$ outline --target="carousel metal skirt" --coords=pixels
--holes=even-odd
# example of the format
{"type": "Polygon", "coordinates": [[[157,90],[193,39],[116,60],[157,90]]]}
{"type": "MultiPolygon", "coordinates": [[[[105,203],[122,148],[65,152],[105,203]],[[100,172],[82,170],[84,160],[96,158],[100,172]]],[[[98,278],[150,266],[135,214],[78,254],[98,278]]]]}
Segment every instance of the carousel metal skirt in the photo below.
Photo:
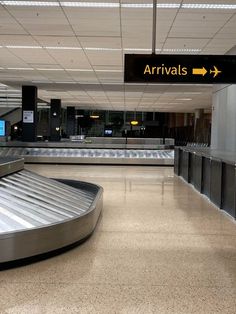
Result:
{"type": "MultiPolygon", "coordinates": [[[[102,207],[102,199],[103,189],[96,185],[79,181],[67,180],[53,180],[23,169],[22,170],[22,162],[17,167],[13,168],[9,171],[2,171],[3,175],[0,179],[0,264],[25,258],[45,253],[65,247],[81,240],[85,238],[93,232],[97,223],[102,207]]],[[[4,161],[0,166],[0,172],[5,168],[9,168],[9,164],[4,161]]]]}

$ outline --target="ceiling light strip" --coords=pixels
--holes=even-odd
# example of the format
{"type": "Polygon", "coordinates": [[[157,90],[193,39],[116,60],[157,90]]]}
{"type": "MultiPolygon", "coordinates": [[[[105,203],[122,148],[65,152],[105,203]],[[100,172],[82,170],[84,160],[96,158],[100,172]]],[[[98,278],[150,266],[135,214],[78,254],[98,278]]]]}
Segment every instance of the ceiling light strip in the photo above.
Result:
{"type": "Polygon", "coordinates": [[[18,67],[20,68],[12,67],[8,67],[7,70],[22,70],[31,71],[35,69],[33,68],[28,68],[18,67]]]}
{"type": "Polygon", "coordinates": [[[191,3],[189,4],[183,4],[182,3],[181,8],[188,9],[236,9],[236,4],[213,4],[203,3],[199,4],[195,3],[191,3]]]}
{"type": "Polygon", "coordinates": [[[74,47],[58,46],[46,46],[43,48],[51,50],[82,50],[82,48],[80,47],[74,47]]]}
{"type": "MultiPolygon", "coordinates": [[[[139,3],[125,3],[120,5],[122,6],[120,7],[125,8],[130,8],[141,9],[145,8],[150,9],[148,8],[153,8],[153,4],[151,3],[143,3],[145,4],[139,3]]],[[[156,7],[159,8],[179,8],[180,6],[180,4],[172,3],[157,3],[156,7]]]]}
{"type": "Polygon", "coordinates": [[[7,45],[4,47],[11,49],[41,49],[44,47],[40,46],[27,46],[23,45],[25,46],[19,45],[7,45]]]}
{"type": "Polygon", "coordinates": [[[37,6],[56,7],[54,6],[58,7],[60,6],[59,2],[51,1],[9,1],[3,0],[5,1],[0,1],[0,4],[8,6],[37,6]]]}
{"type": "MultiPolygon", "coordinates": [[[[129,3],[109,2],[93,2],[71,1],[14,1],[0,0],[0,4],[7,6],[25,6],[48,7],[67,7],[90,8],[117,8],[144,9],[153,9],[153,3],[129,3]]],[[[236,9],[236,4],[223,4],[225,3],[220,4],[198,3],[187,3],[183,4],[171,3],[158,3],[156,8],[163,9],[176,9],[180,8],[187,9],[214,9],[229,10],[236,9]]]]}
{"type": "Polygon", "coordinates": [[[117,2],[118,3],[99,2],[70,2],[60,1],[61,6],[68,7],[81,7],[92,8],[90,7],[97,8],[119,8],[120,6],[121,5],[117,2]]]}
{"type": "MultiPolygon", "coordinates": [[[[79,47],[59,46],[44,46],[46,47],[40,46],[29,46],[23,45],[25,46],[19,45],[8,45],[4,46],[0,46],[0,48],[4,48],[4,47],[12,49],[42,49],[44,48],[50,50],[81,50],[83,49],[87,51],[122,51],[122,48],[99,47],[83,47],[85,48],[79,47]]],[[[194,48],[167,48],[163,49],[156,49],[156,51],[176,52],[200,52],[201,50],[202,49],[194,48]]],[[[147,48],[124,48],[123,51],[151,51],[151,49],[147,48]]]]}

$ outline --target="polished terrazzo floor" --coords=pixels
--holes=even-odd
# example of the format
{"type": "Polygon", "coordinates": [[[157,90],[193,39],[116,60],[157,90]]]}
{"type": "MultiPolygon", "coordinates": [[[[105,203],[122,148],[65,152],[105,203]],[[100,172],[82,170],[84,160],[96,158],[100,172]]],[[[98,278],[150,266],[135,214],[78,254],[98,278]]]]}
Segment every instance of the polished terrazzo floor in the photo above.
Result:
{"type": "Polygon", "coordinates": [[[50,177],[77,179],[96,183],[104,186],[104,205],[103,214],[95,232],[88,241],[64,254],[33,264],[0,272],[0,314],[82,313],[123,313],[192,314],[236,313],[236,223],[217,209],[204,197],[173,174],[173,169],[166,167],[85,166],[39,165],[27,165],[26,168],[50,177]]]}

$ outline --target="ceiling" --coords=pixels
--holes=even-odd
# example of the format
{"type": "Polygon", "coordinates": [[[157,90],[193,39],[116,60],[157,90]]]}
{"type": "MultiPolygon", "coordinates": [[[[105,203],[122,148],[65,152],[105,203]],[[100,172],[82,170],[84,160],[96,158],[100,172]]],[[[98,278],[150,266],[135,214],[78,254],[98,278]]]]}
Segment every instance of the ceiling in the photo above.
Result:
{"type": "MultiPolygon", "coordinates": [[[[151,53],[152,43],[152,0],[124,0],[62,1],[52,0],[50,1],[0,1],[0,107],[14,107],[19,106],[21,99],[20,89],[22,85],[32,84],[38,87],[38,96],[47,102],[52,98],[61,98],[63,106],[75,106],[79,108],[103,109],[108,110],[184,112],[191,112],[198,108],[211,108],[212,85],[128,84],[123,84],[123,65],[124,53],[151,53]]],[[[157,0],[157,20],[156,53],[213,54],[224,54],[236,45],[236,0],[221,1],[217,0],[168,0],[157,0]]]]}

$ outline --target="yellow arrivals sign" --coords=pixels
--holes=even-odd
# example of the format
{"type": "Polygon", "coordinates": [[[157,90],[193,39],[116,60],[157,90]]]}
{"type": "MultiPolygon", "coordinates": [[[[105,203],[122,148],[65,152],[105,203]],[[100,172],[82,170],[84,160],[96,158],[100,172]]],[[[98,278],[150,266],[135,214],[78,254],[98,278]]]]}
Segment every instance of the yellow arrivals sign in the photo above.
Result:
{"type": "Polygon", "coordinates": [[[236,77],[234,74],[236,71],[236,56],[200,55],[140,55],[142,54],[134,55],[129,55],[125,54],[125,65],[124,82],[137,82],[160,83],[197,83],[201,84],[232,83],[236,83],[236,77]]]}

